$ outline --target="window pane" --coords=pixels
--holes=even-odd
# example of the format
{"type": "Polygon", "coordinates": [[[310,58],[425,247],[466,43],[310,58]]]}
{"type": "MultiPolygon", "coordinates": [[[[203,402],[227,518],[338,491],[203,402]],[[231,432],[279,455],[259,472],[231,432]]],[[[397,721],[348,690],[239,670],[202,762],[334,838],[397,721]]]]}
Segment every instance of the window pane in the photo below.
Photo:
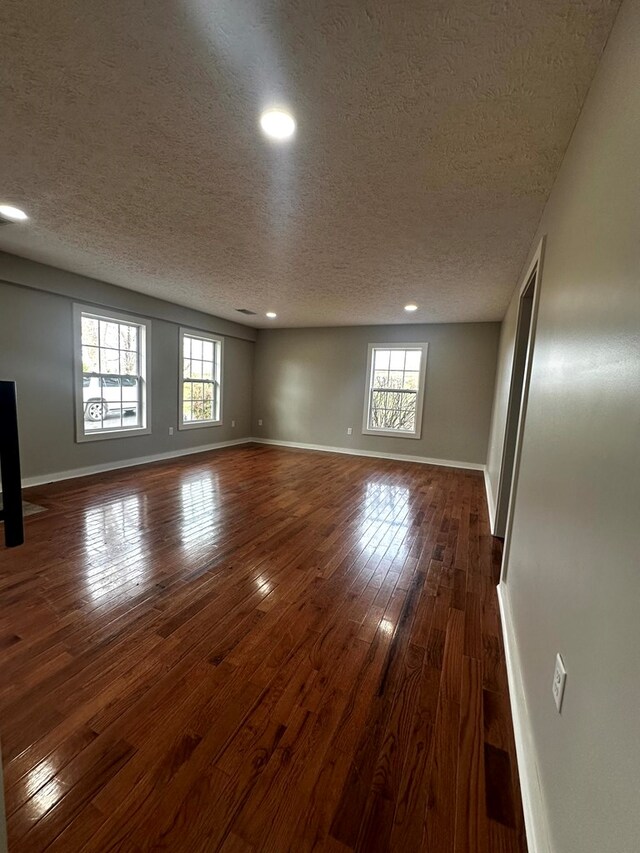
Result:
{"type": "Polygon", "coordinates": [[[138,350],[138,327],[127,324],[120,324],[120,334],[119,345],[121,349],[136,351],[138,350]]]}
{"type": "Polygon", "coordinates": [[[104,321],[100,320],[100,346],[117,349],[119,346],[119,324],[117,323],[104,321]]]}
{"type": "Polygon", "coordinates": [[[100,372],[107,374],[119,374],[119,350],[105,349],[101,347],[100,350],[100,372]]]}
{"type": "Polygon", "coordinates": [[[419,377],[419,373],[412,371],[406,371],[404,375],[404,387],[408,389],[414,390],[418,391],[419,377]]]}
{"type": "Polygon", "coordinates": [[[114,318],[97,318],[82,314],[80,318],[82,345],[81,353],[83,374],[81,412],[84,433],[140,428],[144,426],[144,413],[142,409],[142,383],[138,376],[144,375],[145,365],[144,352],[140,352],[141,335],[143,326],[135,323],[121,322],[114,318]]]}
{"type": "Polygon", "coordinates": [[[204,418],[203,410],[204,404],[202,398],[192,400],[192,420],[203,420],[204,418]]]}
{"type": "Polygon", "coordinates": [[[401,428],[408,431],[414,431],[415,427],[415,411],[407,413],[403,421],[401,428]]]}
{"type": "Polygon", "coordinates": [[[213,342],[209,341],[202,341],[202,356],[204,360],[213,361],[213,342]]]}
{"type": "Polygon", "coordinates": [[[415,434],[418,422],[417,407],[418,393],[420,382],[424,377],[420,372],[423,366],[422,349],[403,347],[399,349],[381,347],[373,349],[373,370],[370,378],[369,399],[369,410],[366,422],[370,429],[402,433],[415,434]]]}
{"type": "Polygon", "coordinates": [[[130,428],[138,427],[142,426],[140,417],[139,404],[136,402],[125,402],[123,404],[122,421],[123,427],[130,428]]]}
{"type": "Polygon", "coordinates": [[[374,366],[376,370],[386,370],[389,368],[390,352],[389,350],[374,350],[374,366]]]}
{"type": "Polygon", "coordinates": [[[371,425],[375,428],[394,430],[413,431],[415,423],[415,410],[417,395],[413,393],[403,393],[391,391],[373,391],[372,399],[371,425]]]}
{"type": "Polygon", "coordinates": [[[405,369],[413,371],[419,371],[420,367],[421,355],[421,351],[417,350],[411,350],[406,352],[406,362],[405,369]]]}
{"type": "Polygon", "coordinates": [[[137,367],[138,358],[136,352],[126,351],[120,351],[120,373],[124,375],[137,375],[138,372],[137,367]]]}
{"type": "Polygon", "coordinates": [[[99,351],[97,347],[83,346],[82,349],[82,373],[99,373],[99,351]]]}
{"type": "Polygon", "coordinates": [[[405,350],[392,350],[390,356],[390,370],[403,370],[405,361],[405,350]]]}
{"type": "Polygon", "coordinates": [[[184,422],[197,423],[217,419],[217,388],[216,383],[218,371],[218,363],[221,347],[218,342],[184,334],[183,339],[183,397],[184,406],[182,416],[184,422]]]}
{"type": "Polygon", "coordinates": [[[376,408],[385,408],[390,396],[389,392],[383,391],[374,391],[372,394],[372,406],[376,408]]]}
{"type": "Polygon", "coordinates": [[[83,315],[81,320],[82,330],[82,344],[90,346],[98,346],[98,320],[84,316],[83,315]]]}

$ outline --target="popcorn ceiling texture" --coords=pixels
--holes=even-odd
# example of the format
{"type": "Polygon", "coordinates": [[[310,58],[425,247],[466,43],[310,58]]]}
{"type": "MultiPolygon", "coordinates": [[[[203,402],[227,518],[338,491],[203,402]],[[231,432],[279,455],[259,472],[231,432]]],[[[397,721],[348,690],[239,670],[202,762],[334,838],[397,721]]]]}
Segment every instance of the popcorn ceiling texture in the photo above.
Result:
{"type": "Polygon", "coordinates": [[[357,0],[327,2],[255,0],[108,0],[4,0],[0,9],[1,85],[0,199],[26,208],[32,218],[28,224],[0,227],[1,249],[255,326],[273,324],[262,316],[265,310],[278,311],[277,326],[501,320],[619,5],[615,0],[357,0]],[[260,110],[273,104],[290,105],[299,123],[295,142],[279,146],[265,140],[257,128],[260,110]],[[407,318],[401,306],[416,300],[421,310],[407,318]],[[247,319],[233,310],[242,306],[261,313],[247,319]]]}

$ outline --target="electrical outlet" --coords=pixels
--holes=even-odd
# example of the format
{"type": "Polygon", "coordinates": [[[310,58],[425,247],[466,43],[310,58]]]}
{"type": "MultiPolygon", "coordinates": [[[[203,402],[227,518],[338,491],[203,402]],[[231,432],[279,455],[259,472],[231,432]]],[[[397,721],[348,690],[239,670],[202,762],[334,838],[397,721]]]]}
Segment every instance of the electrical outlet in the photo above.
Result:
{"type": "Polygon", "coordinates": [[[258,419],[258,426],[262,426],[263,424],[263,423],[262,419],[258,419]]]}
{"type": "Polygon", "coordinates": [[[552,689],[555,702],[558,711],[560,714],[562,704],[567,673],[560,655],[559,652],[556,657],[556,661],[552,689]]]}
{"type": "Polygon", "coordinates": [[[231,427],[234,428],[235,428],[235,420],[232,420],[231,423],[231,427]]]}
{"type": "Polygon", "coordinates": [[[168,430],[169,435],[172,436],[174,433],[174,429],[173,427],[169,427],[168,430]]]}
{"type": "Polygon", "coordinates": [[[348,435],[352,435],[352,427],[348,427],[347,432],[348,435]]]}

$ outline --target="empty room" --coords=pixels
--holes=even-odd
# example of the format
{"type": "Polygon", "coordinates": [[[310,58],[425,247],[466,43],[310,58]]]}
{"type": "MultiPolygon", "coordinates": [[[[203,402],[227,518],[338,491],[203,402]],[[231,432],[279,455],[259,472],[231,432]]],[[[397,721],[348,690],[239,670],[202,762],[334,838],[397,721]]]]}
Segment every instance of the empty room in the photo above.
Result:
{"type": "Polygon", "coordinates": [[[187,853],[636,853],[640,843],[640,0],[405,0],[326,0],[167,0],[102,3],[4,0],[0,16],[0,853],[169,851],[187,853]]]}

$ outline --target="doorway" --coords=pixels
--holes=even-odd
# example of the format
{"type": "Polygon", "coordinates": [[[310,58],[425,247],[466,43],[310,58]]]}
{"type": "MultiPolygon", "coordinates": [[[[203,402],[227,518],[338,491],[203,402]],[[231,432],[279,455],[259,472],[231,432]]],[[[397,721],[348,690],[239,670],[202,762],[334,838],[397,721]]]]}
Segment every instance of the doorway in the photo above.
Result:
{"type": "Polygon", "coordinates": [[[502,561],[502,580],[505,580],[519,467],[535,341],[535,335],[544,247],[544,238],[542,238],[520,289],[513,361],[499,483],[497,497],[494,536],[505,538],[502,561]]]}

